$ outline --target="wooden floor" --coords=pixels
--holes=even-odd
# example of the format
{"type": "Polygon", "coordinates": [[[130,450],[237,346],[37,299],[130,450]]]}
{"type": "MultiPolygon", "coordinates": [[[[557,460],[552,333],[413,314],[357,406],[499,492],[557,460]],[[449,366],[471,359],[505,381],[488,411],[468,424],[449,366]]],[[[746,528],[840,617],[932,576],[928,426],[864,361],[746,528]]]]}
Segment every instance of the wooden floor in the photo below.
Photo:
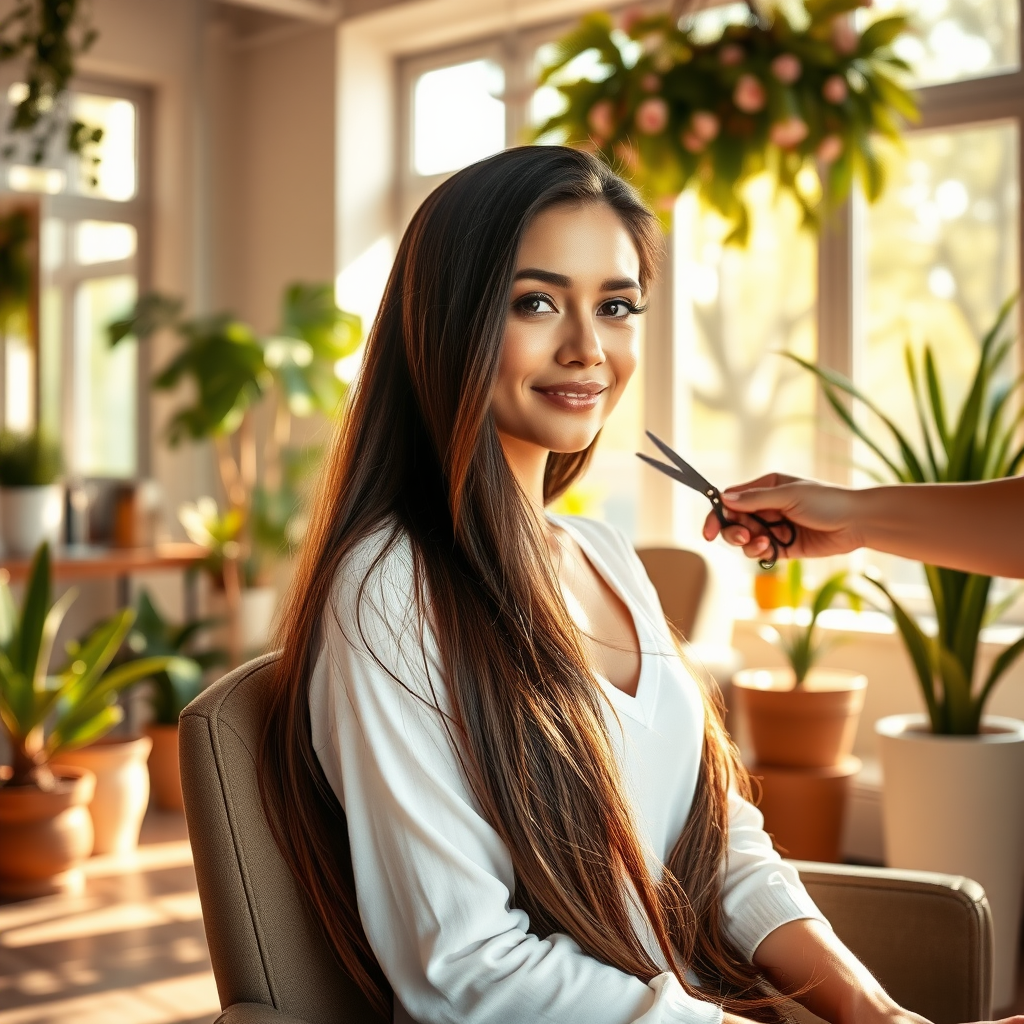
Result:
{"type": "Polygon", "coordinates": [[[127,858],[95,857],[88,861],[86,889],[82,897],[54,897],[0,905],[0,1024],[210,1024],[220,1012],[202,925],[201,912],[183,816],[150,811],[145,823],[139,852],[127,858]]]}
{"type": "MultiPolygon", "coordinates": [[[[0,905],[0,1024],[211,1024],[220,1011],[205,940],[189,845],[182,816],[151,811],[145,822],[139,852],[127,858],[94,857],[88,862],[86,891],[80,898],[56,897],[0,905]]],[[[1015,1011],[1024,1013],[1024,964],[1015,1011]]]]}

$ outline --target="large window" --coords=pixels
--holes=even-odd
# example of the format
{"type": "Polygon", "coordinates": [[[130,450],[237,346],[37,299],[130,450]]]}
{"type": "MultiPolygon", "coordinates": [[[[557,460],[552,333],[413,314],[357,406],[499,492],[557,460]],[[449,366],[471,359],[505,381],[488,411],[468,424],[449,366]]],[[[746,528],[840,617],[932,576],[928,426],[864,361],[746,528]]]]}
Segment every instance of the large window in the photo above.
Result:
{"type": "MultiPolygon", "coordinates": [[[[903,371],[903,345],[935,347],[951,398],[958,396],[981,334],[1004,299],[1020,286],[1020,125],[1024,111],[1018,0],[878,0],[863,16],[877,19],[896,6],[913,11],[918,29],[901,44],[921,97],[923,118],[909,130],[906,148],[886,154],[890,185],[881,202],[871,208],[855,198],[818,240],[800,229],[798,211],[776,204],[768,182],[752,181],[747,197],[753,213],[751,244],[745,251],[722,246],[723,225],[688,194],[677,203],[668,265],[648,319],[642,378],[611,421],[576,505],[592,512],[596,508],[640,539],[670,536],[693,544],[707,504],[644,473],[633,456],[647,427],[679,445],[720,486],[773,469],[855,483],[862,456],[825,407],[809,375],[783,356],[787,351],[851,375],[912,432],[915,418],[903,371]]],[[[563,24],[404,61],[402,68],[402,218],[449,172],[504,145],[523,142],[523,127],[555,112],[560,97],[552,88],[534,89],[535,71],[563,24]]],[[[744,5],[723,5],[698,15],[709,35],[746,11],[744,5]]],[[[599,73],[596,62],[584,53],[570,70],[573,75],[599,73]]],[[[891,563],[885,570],[912,586],[910,568],[891,563]]]]}
{"type": "MultiPolygon", "coordinates": [[[[40,253],[41,282],[38,352],[6,346],[2,421],[8,427],[25,430],[37,420],[46,431],[61,439],[68,472],[78,476],[130,477],[147,471],[145,409],[140,400],[141,363],[133,339],[111,350],[106,339],[106,324],[130,309],[144,279],[149,202],[145,186],[145,134],[150,112],[146,91],[81,81],[71,99],[72,114],[87,124],[102,127],[104,135],[95,152],[98,164],[69,157],[57,144],[41,167],[13,160],[2,165],[3,185],[7,196],[38,195],[41,212],[40,253]]],[[[22,87],[16,82],[7,89],[7,105],[18,101],[22,87]]]]}

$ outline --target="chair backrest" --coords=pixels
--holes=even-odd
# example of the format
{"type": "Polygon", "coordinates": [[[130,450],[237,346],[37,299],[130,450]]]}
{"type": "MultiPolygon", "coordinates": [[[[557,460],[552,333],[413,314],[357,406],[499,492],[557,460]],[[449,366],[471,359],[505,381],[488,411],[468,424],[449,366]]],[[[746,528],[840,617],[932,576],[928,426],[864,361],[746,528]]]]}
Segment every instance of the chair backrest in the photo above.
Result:
{"type": "Polygon", "coordinates": [[[695,551],[675,547],[638,548],[637,552],[658,594],[666,617],[687,639],[691,637],[708,579],[708,570],[704,558],[695,551]]]}
{"type": "MultiPolygon", "coordinates": [[[[203,692],[181,715],[179,730],[180,765],[185,809],[209,948],[222,1007],[242,1002],[268,1005],[313,1024],[385,1024],[336,961],[311,915],[267,825],[257,784],[256,759],[268,695],[274,680],[275,655],[267,655],[243,665],[203,692]]],[[[347,853],[348,839],[343,829],[336,840],[347,853]]]]}

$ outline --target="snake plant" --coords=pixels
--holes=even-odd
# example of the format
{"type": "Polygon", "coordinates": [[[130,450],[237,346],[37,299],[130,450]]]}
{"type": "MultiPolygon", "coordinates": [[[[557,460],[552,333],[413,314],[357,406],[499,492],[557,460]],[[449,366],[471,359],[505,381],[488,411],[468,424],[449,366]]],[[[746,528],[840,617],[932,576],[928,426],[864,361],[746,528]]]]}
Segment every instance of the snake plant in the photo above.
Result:
{"type": "MultiPolygon", "coordinates": [[[[1014,476],[1024,467],[1024,447],[1016,436],[1024,418],[1024,375],[1006,381],[1000,377],[1015,343],[1005,330],[1015,298],[1004,303],[992,327],[981,341],[977,366],[957,417],[949,417],[934,353],[927,345],[919,362],[908,345],[905,351],[906,368],[921,436],[916,447],[888,416],[846,377],[787,354],[817,376],[827,400],[842,422],[876,455],[893,480],[900,483],[966,482],[1014,476]],[[887,450],[854,415],[843,396],[860,403],[884,429],[895,450],[887,450]]],[[[927,634],[881,580],[870,580],[888,598],[899,630],[918,678],[934,734],[975,735],[979,730],[985,705],[1003,674],[1024,651],[1024,636],[1003,650],[982,677],[977,667],[980,630],[1004,611],[1005,604],[991,598],[992,577],[924,565],[937,625],[935,636],[927,634]]]]}
{"type": "Polygon", "coordinates": [[[42,544],[34,557],[20,615],[6,582],[0,583],[0,717],[9,734],[13,751],[12,775],[6,786],[32,785],[50,790],[55,782],[47,764],[59,751],[81,747],[101,737],[120,721],[124,712],[114,701],[121,690],[170,666],[173,659],[165,657],[146,658],[107,670],[135,620],[135,611],[127,608],[98,624],[83,640],[67,645],[67,663],[54,675],[47,673],[56,633],[76,593],[71,590],[52,604],[49,546],[42,544]]]}

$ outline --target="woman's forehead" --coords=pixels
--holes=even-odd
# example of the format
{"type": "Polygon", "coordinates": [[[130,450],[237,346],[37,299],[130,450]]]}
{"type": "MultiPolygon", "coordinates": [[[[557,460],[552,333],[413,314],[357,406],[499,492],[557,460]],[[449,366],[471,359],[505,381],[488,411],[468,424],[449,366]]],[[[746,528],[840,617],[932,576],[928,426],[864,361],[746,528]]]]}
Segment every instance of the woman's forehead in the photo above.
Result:
{"type": "Polygon", "coordinates": [[[526,230],[517,258],[517,272],[525,268],[537,268],[568,277],[574,281],[588,281],[627,277],[638,278],[640,261],[637,249],[628,230],[617,213],[605,203],[589,203],[584,205],[556,206],[543,211],[536,216],[526,230]]]}

